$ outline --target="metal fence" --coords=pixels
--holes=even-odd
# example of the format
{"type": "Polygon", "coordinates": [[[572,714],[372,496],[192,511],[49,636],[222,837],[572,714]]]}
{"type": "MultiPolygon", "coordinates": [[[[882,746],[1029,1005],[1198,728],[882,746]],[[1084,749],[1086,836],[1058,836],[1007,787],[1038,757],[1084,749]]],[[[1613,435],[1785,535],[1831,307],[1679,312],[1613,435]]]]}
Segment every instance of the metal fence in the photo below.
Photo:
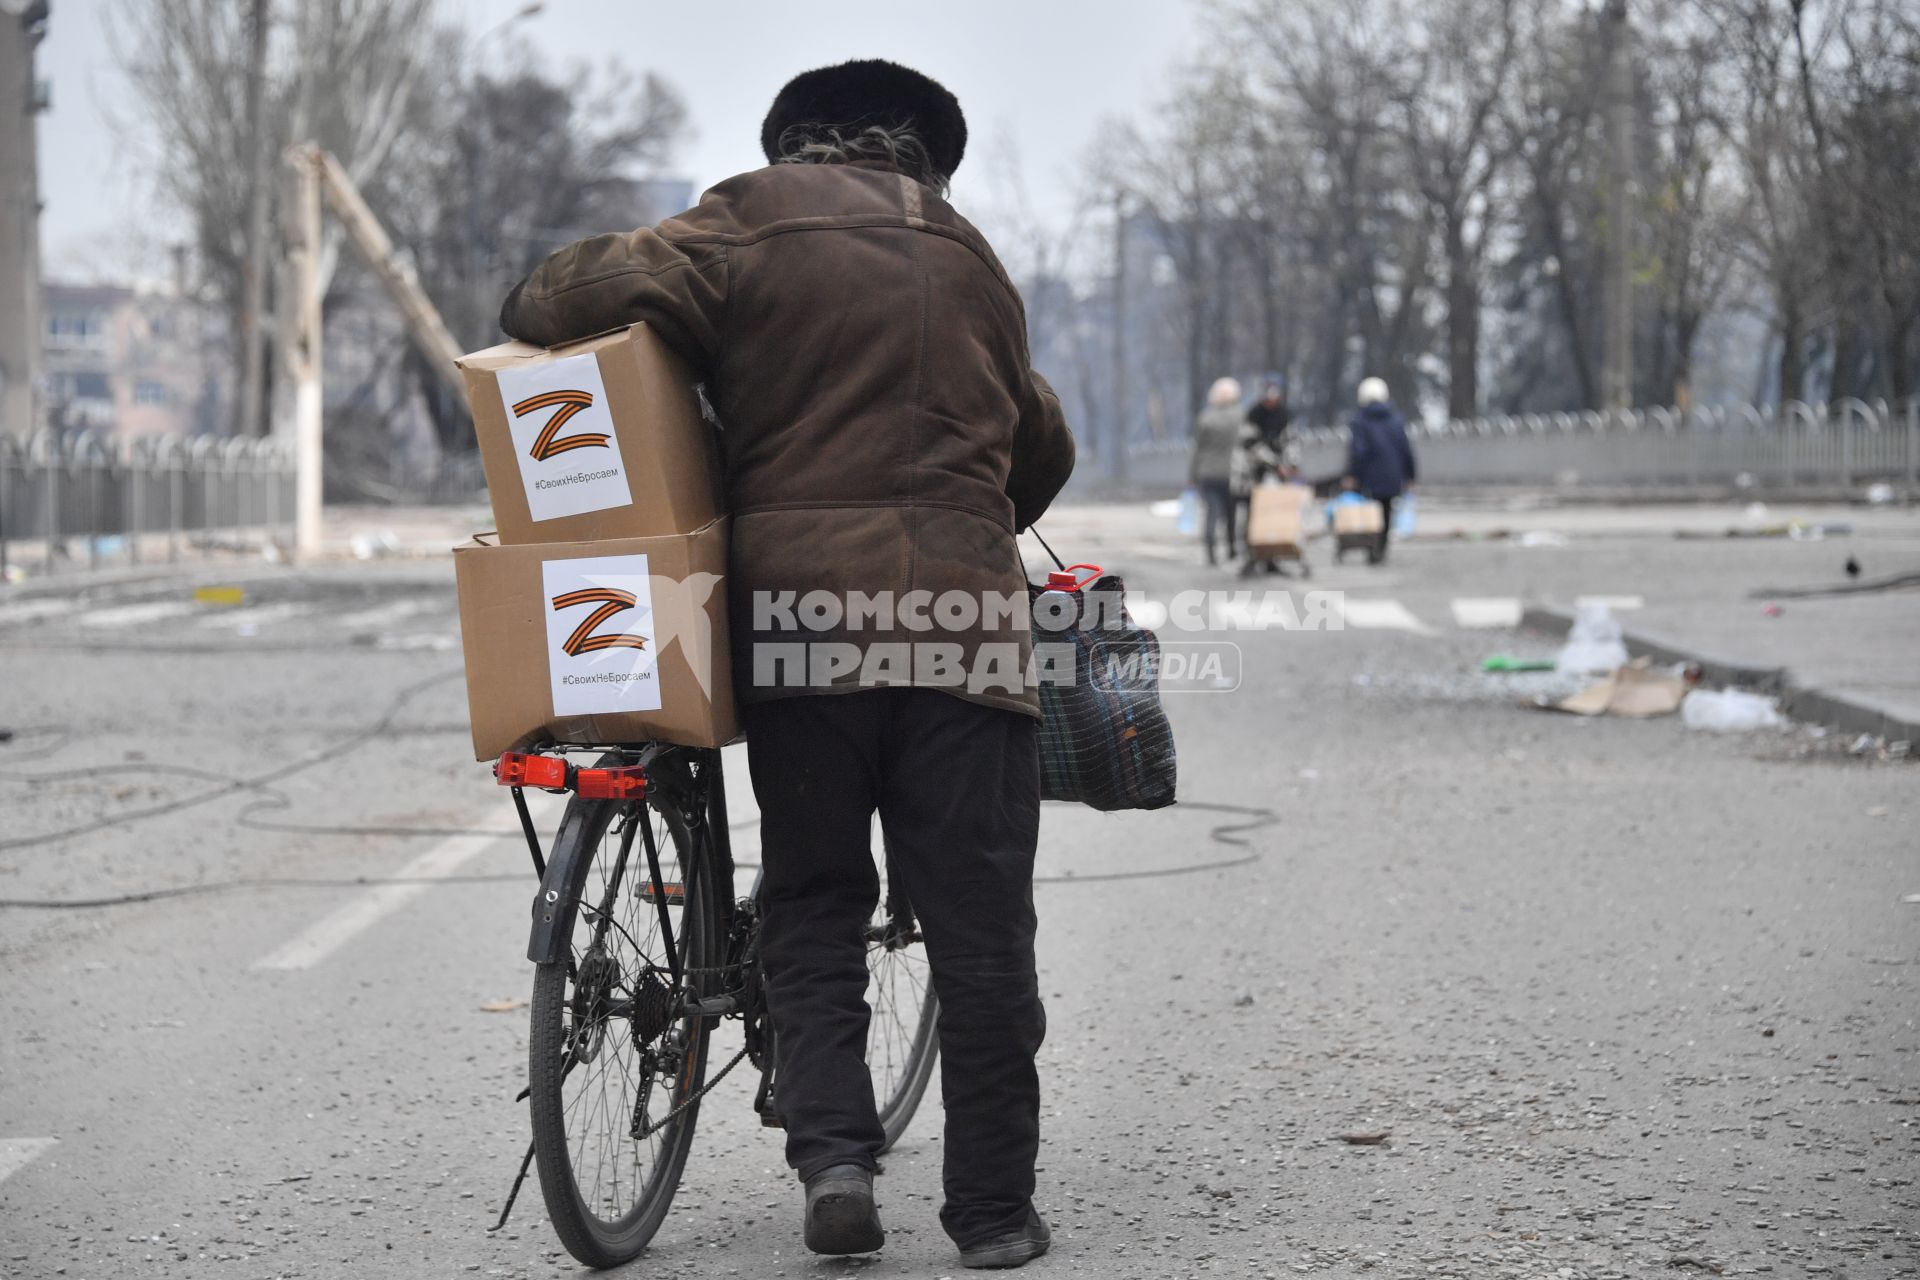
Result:
{"type": "Polygon", "coordinates": [[[185,544],[221,539],[247,543],[277,537],[290,526],[294,509],[293,465],[289,453],[273,440],[144,436],[127,442],[87,431],[68,435],[43,432],[25,440],[0,433],[0,579],[11,562],[43,559],[47,569],[82,560],[94,567],[111,558],[137,563],[144,557],[175,558],[185,544]],[[72,547],[75,539],[86,544],[77,555],[72,547]]]}
{"type": "MultiPolygon", "coordinates": [[[[1830,406],[1792,402],[1774,410],[1743,406],[1685,413],[1663,408],[1611,413],[1592,412],[1493,417],[1411,429],[1423,483],[1450,486],[1543,486],[1566,490],[1599,489],[1683,493],[1707,490],[1817,489],[1844,494],[1878,481],[1920,497],[1920,397],[1897,405],[1849,400],[1830,406]]],[[[1186,441],[1172,441],[1129,449],[1130,481],[1178,487],[1185,479],[1186,441]]],[[[1336,427],[1296,431],[1303,474],[1316,478],[1338,475],[1345,462],[1347,429],[1336,427]]]]}

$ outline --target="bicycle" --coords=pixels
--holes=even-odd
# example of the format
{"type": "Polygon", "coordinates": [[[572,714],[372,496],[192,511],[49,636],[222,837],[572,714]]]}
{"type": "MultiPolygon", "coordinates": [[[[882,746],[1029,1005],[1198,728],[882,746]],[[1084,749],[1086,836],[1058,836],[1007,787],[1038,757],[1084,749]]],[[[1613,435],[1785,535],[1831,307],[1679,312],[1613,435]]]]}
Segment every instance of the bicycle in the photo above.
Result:
{"type": "MultiPolygon", "coordinates": [[[[720,751],[653,743],[607,750],[590,766],[575,766],[560,748],[501,756],[495,780],[510,788],[540,883],[528,955],[534,963],[528,1087],[533,1138],[495,1230],[505,1222],[531,1164],[536,1165],[548,1216],[567,1251],[587,1267],[606,1268],[629,1262],[645,1248],[666,1217],[690,1151],[700,1101],[744,1059],[761,1072],[753,1104],[765,1125],[780,1127],[776,1087],[777,1047],[758,950],[761,877],[737,900],[720,751]],[[528,788],[572,794],[546,857],[525,797],[528,788]],[[706,1073],[713,1031],[728,1018],[742,1022],[744,1045],[709,1081],[706,1073]]],[[[937,1057],[937,1006],[916,917],[897,878],[888,873],[867,935],[871,1009],[868,1058],[888,1150],[905,1131],[928,1085],[937,1057]]]]}

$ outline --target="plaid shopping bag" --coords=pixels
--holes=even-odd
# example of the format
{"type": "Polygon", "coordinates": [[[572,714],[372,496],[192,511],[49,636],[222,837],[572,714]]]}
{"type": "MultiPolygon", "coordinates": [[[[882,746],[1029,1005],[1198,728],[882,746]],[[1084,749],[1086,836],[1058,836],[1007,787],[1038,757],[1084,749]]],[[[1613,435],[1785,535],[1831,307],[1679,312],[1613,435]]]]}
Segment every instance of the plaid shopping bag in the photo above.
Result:
{"type": "Polygon", "coordinates": [[[1104,811],[1159,808],[1175,803],[1176,759],[1172,731],[1159,698],[1160,645],[1152,632],[1134,622],[1125,610],[1120,577],[1100,574],[1068,590],[1060,580],[1045,586],[1029,585],[1033,636],[1040,673],[1042,794],[1045,799],[1076,801],[1104,811]]]}

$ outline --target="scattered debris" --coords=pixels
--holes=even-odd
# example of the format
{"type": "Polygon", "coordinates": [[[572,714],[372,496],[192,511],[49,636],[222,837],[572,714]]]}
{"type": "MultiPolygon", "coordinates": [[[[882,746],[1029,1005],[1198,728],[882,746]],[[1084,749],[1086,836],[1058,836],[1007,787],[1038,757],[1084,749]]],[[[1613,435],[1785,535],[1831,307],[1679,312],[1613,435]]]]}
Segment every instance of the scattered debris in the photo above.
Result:
{"type": "Polygon", "coordinates": [[[1763,606],[1762,611],[1763,615],[1769,617],[1778,617],[1782,615],[1784,611],[1782,606],[1775,602],[1770,601],[1763,606]]]}
{"type": "Polygon", "coordinates": [[[1849,749],[1851,755],[1863,756],[1875,753],[1879,747],[1879,739],[1874,735],[1867,733],[1862,733],[1854,740],[1849,749]]]}
{"type": "Polygon", "coordinates": [[[383,529],[374,534],[363,533],[354,535],[349,541],[349,548],[354,558],[363,561],[398,555],[403,548],[392,530],[383,529]]]}
{"type": "Polygon", "coordinates": [[[1370,1133],[1361,1132],[1347,1133],[1338,1135],[1338,1140],[1349,1145],[1362,1146],[1385,1145],[1390,1137],[1390,1130],[1370,1133]]]}
{"type": "Polygon", "coordinates": [[[1920,905],[1920,893],[1910,893],[1902,896],[1900,900],[1901,904],[1914,905],[1920,905]]]}
{"type": "Polygon", "coordinates": [[[1890,807],[1883,805],[1870,806],[1866,811],[1866,816],[1874,818],[1879,818],[1888,816],[1890,807]]]}
{"type": "Polygon", "coordinates": [[[193,593],[194,602],[199,604],[226,607],[239,606],[245,602],[245,591],[243,587],[228,585],[197,587],[193,593]]]}
{"type": "Polygon", "coordinates": [[[1845,562],[1843,568],[1846,575],[1850,580],[1857,580],[1862,572],[1861,566],[1855,557],[1849,556],[1845,562]]]}
{"type": "Polygon", "coordinates": [[[1714,691],[1696,689],[1687,695],[1681,706],[1682,720],[1688,728],[1716,732],[1742,732],[1783,726],[1788,722],[1780,715],[1775,699],[1744,691],[1733,689],[1714,691]]]}
{"type": "Polygon", "coordinates": [[[1557,532],[1546,530],[1530,530],[1521,534],[1518,540],[1518,546],[1529,548],[1561,548],[1570,545],[1568,537],[1557,532]]]}
{"type": "Polygon", "coordinates": [[[1556,659],[1557,670],[1571,674],[1606,674],[1626,665],[1629,659],[1620,626],[1604,604],[1593,603],[1579,608],[1567,640],[1556,659]]]}
{"type": "Polygon", "coordinates": [[[501,1013],[514,1011],[524,1007],[528,1004],[527,1000],[519,998],[501,998],[484,1002],[478,1009],[483,1012],[494,1013],[501,1013]]]}
{"type": "Polygon", "coordinates": [[[1872,505],[1887,505],[1894,501],[1894,491],[1891,485],[1885,482],[1876,482],[1867,488],[1865,496],[1867,502],[1872,505]]]}
{"type": "Polygon", "coordinates": [[[1689,1255],[1675,1255],[1669,1259],[1667,1265],[1671,1268],[1694,1268],[1716,1275],[1725,1274],[1723,1265],[1708,1259],[1699,1258],[1689,1255]]]}
{"type": "Polygon", "coordinates": [[[1552,671],[1556,665],[1554,659],[1526,659],[1504,654],[1495,654],[1484,659],[1480,667],[1481,672],[1500,673],[1552,671]]]}
{"type": "Polygon", "coordinates": [[[1598,682],[1576,694],[1553,702],[1541,697],[1533,705],[1583,716],[1607,714],[1629,718],[1643,718],[1671,714],[1680,707],[1688,691],[1688,681],[1678,672],[1654,670],[1644,657],[1607,674],[1598,682]]]}

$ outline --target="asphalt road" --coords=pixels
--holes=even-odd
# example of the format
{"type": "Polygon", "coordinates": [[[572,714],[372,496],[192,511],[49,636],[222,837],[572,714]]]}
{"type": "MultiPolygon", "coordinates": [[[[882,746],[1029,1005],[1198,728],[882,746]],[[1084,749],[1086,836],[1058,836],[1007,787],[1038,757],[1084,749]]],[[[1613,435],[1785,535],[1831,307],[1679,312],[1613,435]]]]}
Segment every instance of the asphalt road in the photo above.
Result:
{"type": "MultiPolygon", "coordinates": [[[[1042,1198],[1057,1244],[1028,1274],[1581,1278],[1755,1274],[1860,1278],[1920,1274],[1919,904],[1914,766],[1858,759],[1807,732],[1720,738],[1662,721],[1579,720],[1518,706],[1554,677],[1483,677],[1472,669],[1486,652],[1550,653],[1547,640],[1454,627],[1448,602],[1461,596],[1662,590],[1738,564],[1594,540],[1540,555],[1484,544],[1405,546],[1385,569],[1322,569],[1313,583],[1361,603],[1344,630],[1221,632],[1244,656],[1238,689],[1169,695],[1183,757],[1180,807],[1113,817],[1049,806],[1040,853],[1043,987],[1049,1004],[1042,1198]]],[[[468,753],[445,559],[259,573],[241,612],[198,609],[173,580],[0,609],[0,899],[72,899],[205,885],[231,887],[114,907],[0,912],[0,1275],[15,1277],[573,1275],[529,1190],[505,1232],[487,1234],[525,1142],[526,1010],[481,1011],[531,987],[522,953],[531,883],[507,803],[468,753]]],[[[953,1276],[958,1264],[938,1225],[938,1098],[888,1161],[879,1191],[891,1239],[877,1261],[817,1261],[799,1246],[797,1192],[737,1076],[709,1100],[681,1199],[635,1276],[953,1276]]],[[[1238,584],[1190,567],[1157,525],[1101,549],[1148,592],[1238,584]]]]}

